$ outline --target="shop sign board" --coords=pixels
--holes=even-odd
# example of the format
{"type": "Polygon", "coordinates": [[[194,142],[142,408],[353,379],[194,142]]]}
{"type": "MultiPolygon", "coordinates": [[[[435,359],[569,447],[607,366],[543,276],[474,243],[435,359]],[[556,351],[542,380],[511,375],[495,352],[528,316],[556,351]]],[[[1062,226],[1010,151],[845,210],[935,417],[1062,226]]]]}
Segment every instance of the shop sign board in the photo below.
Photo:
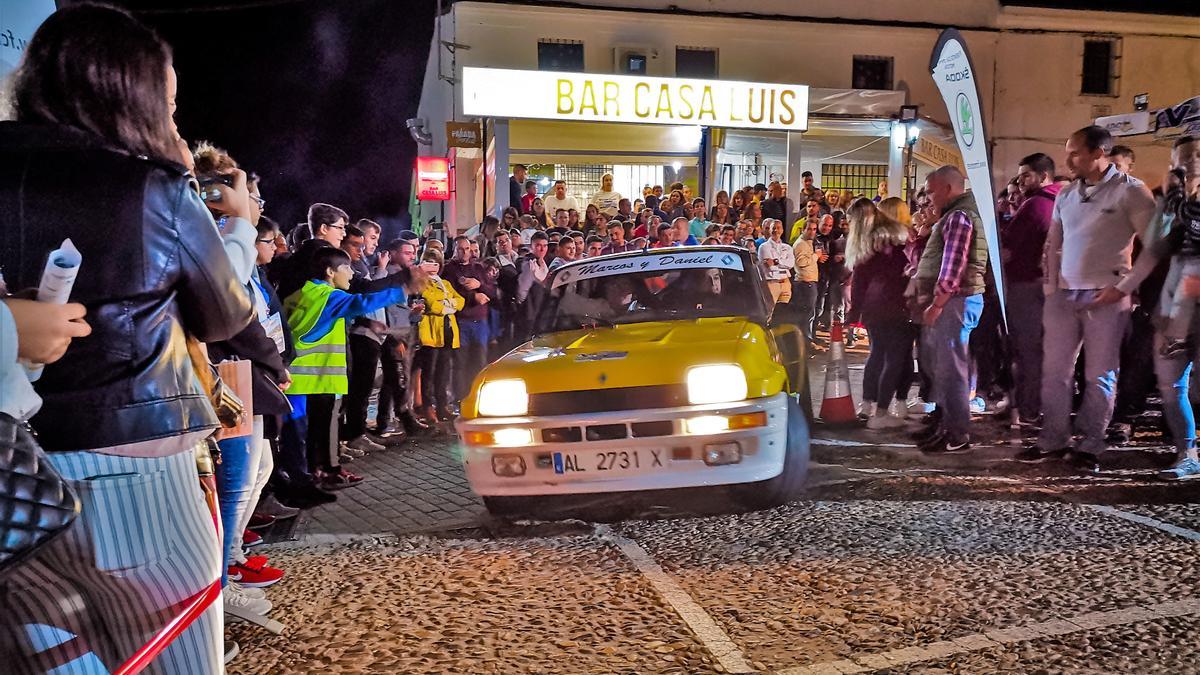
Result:
{"type": "Polygon", "coordinates": [[[1153,131],[1153,118],[1149,110],[1131,113],[1099,117],[1095,119],[1095,124],[1104,127],[1114,136],[1125,136],[1149,133],[1153,131]]]}
{"type": "Polygon", "coordinates": [[[449,174],[449,159],[442,157],[418,157],[416,161],[417,183],[417,199],[424,201],[444,201],[450,199],[449,174]]]}
{"type": "Polygon", "coordinates": [[[808,125],[809,88],[805,85],[694,79],[465,67],[462,76],[463,114],[485,117],[678,125],[804,131],[808,125]]]}
{"type": "Polygon", "coordinates": [[[478,122],[446,122],[447,147],[470,148],[483,148],[481,125],[478,122]]]}

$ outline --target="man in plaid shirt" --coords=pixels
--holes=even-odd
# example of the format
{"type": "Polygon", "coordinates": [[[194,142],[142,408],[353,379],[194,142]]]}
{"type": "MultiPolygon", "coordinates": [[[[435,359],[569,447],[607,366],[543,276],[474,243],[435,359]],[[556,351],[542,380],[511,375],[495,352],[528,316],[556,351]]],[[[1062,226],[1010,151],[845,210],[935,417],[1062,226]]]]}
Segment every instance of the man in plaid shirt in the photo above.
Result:
{"type": "Polygon", "coordinates": [[[983,307],[984,278],[988,258],[986,241],[974,196],[966,190],[964,176],[955,166],[943,166],[929,175],[926,181],[926,193],[942,216],[934,226],[915,275],[918,306],[923,307],[922,321],[924,334],[922,345],[928,352],[933,369],[933,396],[938,406],[927,422],[927,429],[918,434],[921,450],[930,453],[953,453],[969,451],[969,337],[979,320],[983,307]]]}

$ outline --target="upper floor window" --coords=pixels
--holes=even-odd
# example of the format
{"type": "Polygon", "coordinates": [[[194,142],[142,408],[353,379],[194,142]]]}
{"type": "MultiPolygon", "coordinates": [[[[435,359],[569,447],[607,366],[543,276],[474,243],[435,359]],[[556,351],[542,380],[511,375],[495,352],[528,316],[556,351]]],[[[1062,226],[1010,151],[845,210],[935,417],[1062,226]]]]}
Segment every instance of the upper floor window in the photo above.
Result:
{"type": "Polygon", "coordinates": [[[855,55],[853,59],[852,78],[852,88],[857,89],[888,90],[893,89],[893,57],[887,56],[855,55]]]}
{"type": "Polygon", "coordinates": [[[1104,38],[1084,40],[1082,58],[1081,95],[1117,95],[1117,62],[1119,58],[1119,40],[1104,38]]]}
{"type": "Polygon", "coordinates": [[[676,76],[706,79],[714,79],[718,76],[717,55],[717,50],[712,48],[694,47],[676,47],[676,76]]]}
{"type": "Polygon", "coordinates": [[[584,72],[584,46],[582,42],[569,40],[559,40],[541,39],[538,44],[538,66],[539,70],[574,72],[584,72]]]}

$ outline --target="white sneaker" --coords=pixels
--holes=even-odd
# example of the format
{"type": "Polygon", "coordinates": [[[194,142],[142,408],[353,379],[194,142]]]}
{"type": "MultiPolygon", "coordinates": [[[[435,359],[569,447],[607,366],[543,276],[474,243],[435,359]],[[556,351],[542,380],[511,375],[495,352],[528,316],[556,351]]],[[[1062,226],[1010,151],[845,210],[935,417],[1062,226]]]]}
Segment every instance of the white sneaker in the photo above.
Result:
{"type": "Polygon", "coordinates": [[[228,584],[227,588],[233,588],[242,594],[254,599],[266,599],[265,589],[261,588],[248,587],[236,582],[230,581],[228,584]]]}
{"type": "Polygon", "coordinates": [[[866,420],[874,416],[877,406],[876,402],[863,400],[859,405],[857,411],[857,416],[859,419],[866,420]]]}
{"type": "Polygon", "coordinates": [[[222,592],[225,613],[231,617],[242,618],[249,614],[264,616],[271,611],[272,605],[269,600],[252,598],[235,586],[227,586],[222,592]]]}
{"type": "Polygon", "coordinates": [[[226,666],[240,654],[240,647],[236,641],[228,640],[224,640],[224,654],[223,661],[226,666]]]}
{"type": "Polygon", "coordinates": [[[907,407],[905,403],[897,399],[893,398],[887,409],[887,414],[892,417],[902,420],[908,417],[907,407]]]}
{"type": "Polygon", "coordinates": [[[866,425],[868,429],[875,430],[885,430],[903,428],[907,428],[907,422],[903,419],[889,415],[885,410],[880,414],[876,414],[869,418],[866,425]]]}
{"type": "Polygon", "coordinates": [[[907,400],[907,409],[909,417],[920,417],[932,413],[936,408],[936,403],[928,402],[919,397],[907,400]]]}

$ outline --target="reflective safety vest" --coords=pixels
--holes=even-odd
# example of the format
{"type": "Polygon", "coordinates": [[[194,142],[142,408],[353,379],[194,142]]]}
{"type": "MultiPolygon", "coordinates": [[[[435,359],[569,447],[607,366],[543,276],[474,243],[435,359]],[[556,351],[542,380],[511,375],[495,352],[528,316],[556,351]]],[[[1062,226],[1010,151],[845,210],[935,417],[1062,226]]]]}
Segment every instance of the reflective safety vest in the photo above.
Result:
{"type": "Polygon", "coordinates": [[[292,384],[286,393],[295,395],[308,394],[346,394],[348,390],[346,344],[347,337],[345,319],[338,318],[327,333],[316,338],[306,335],[316,326],[334,289],[331,285],[310,281],[286,300],[289,311],[288,322],[294,334],[296,357],[288,368],[292,378],[292,384]]]}

